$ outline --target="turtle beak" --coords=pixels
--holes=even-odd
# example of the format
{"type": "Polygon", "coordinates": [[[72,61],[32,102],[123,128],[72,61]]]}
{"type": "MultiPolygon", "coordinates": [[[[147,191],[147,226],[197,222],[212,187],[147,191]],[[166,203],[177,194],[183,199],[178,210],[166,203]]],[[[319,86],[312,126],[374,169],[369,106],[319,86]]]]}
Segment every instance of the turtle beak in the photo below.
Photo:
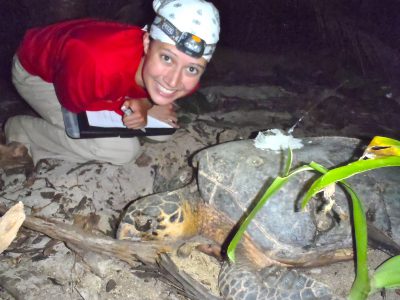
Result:
{"type": "Polygon", "coordinates": [[[140,234],[141,233],[137,231],[134,225],[128,224],[122,224],[120,225],[117,231],[116,238],[120,240],[125,240],[140,241],[141,239],[140,234]]]}

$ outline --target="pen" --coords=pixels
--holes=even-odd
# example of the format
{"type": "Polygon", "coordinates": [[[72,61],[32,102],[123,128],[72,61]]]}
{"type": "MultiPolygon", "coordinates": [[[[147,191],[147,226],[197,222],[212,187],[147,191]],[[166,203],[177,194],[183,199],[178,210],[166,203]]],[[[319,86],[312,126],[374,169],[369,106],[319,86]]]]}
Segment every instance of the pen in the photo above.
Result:
{"type": "MultiPolygon", "coordinates": [[[[128,116],[132,114],[133,112],[133,111],[130,107],[122,106],[121,109],[126,117],[127,116],[128,116]]],[[[146,129],[144,128],[140,128],[140,130],[146,133],[146,129]]]]}

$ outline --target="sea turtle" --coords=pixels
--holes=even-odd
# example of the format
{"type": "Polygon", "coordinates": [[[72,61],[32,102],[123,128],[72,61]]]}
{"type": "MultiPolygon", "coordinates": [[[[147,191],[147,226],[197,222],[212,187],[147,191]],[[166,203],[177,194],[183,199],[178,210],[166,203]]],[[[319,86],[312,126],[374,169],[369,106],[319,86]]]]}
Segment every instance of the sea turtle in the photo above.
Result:
{"type": "MultiPolygon", "coordinates": [[[[267,203],[250,225],[240,247],[237,251],[237,262],[233,264],[224,263],[219,278],[219,285],[222,295],[227,299],[332,299],[336,297],[327,287],[290,268],[284,266],[296,267],[320,265],[349,258],[353,255],[348,199],[340,188],[336,188],[333,202],[327,203],[322,199],[313,199],[306,210],[298,210],[298,200],[315,173],[310,172],[300,174],[292,179],[273,197],[267,203]],[[323,209],[329,205],[331,209],[323,209]]],[[[193,159],[198,168],[198,182],[174,191],[151,195],[135,201],[127,209],[118,228],[117,237],[121,239],[184,239],[199,234],[207,237],[222,245],[234,226],[250,206],[263,186],[281,173],[285,163],[285,151],[262,150],[255,147],[253,140],[241,140],[218,145],[201,151],[193,159]]],[[[364,201],[370,218],[380,229],[398,239],[400,235],[393,223],[399,220],[400,209],[387,210],[387,206],[400,205],[393,202],[400,194],[400,172],[395,168],[385,168],[353,177],[349,181],[364,201]]],[[[361,141],[357,139],[338,137],[303,138],[303,147],[293,151],[293,167],[315,161],[327,167],[337,166],[359,158],[362,153],[361,141]]]]}

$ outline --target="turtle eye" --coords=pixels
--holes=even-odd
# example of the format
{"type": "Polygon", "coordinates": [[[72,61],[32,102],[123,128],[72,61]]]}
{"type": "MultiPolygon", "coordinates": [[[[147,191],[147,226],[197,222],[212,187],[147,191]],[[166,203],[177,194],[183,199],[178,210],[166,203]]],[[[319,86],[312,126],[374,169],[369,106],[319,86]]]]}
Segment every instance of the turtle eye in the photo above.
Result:
{"type": "Polygon", "coordinates": [[[146,232],[150,230],[151,228],[151,226],[152,220],[147,220],[145,224],[142,224],[144,225],[137,223],[139,222],[135,222],[135,226],[136,230],[140,231],[141,232],[146,232]]]}

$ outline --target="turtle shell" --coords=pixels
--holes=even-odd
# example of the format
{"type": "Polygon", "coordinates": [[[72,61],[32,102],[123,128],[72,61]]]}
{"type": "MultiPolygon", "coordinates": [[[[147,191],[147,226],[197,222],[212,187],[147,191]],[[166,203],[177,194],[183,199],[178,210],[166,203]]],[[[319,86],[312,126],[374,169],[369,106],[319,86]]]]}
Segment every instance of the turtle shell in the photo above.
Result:
{"type": "MultiPolygon", "coordinates": [[[[351,227],[350,200],[337,184],[332,202],[318,196],[310,202],[305,210],[299,209],[299,203],[307,188],[318,177],[316,172],[308,171],[297,174],[271,198],[256,216],[246,230],[255,242],[272,257],[284,261],[300,260],[307,254],[352,247],[351,227]],[[330,205],[330,209],[325,208],[330,205]]],[[[223,213],[236,223],[254,203],[260,194],[277,175],[282,175],[286,162],[287,152],[257,149],[252,140],[241,140],[218,145],[201,151],[193,158],[198,167],[198,186],[202,198],[216,209],[223,213]]],[[[360,174],[348,180],[366,206],[368,218],[378,227],[398,240],[400,232],[396,232],[400,226],[393,226],[394,222],[399,222],[400,218],[399,200],[400,194],[400,173],[398,168],[385,168],[360,174]]],[[[328,168],[336,167],[358,159],[362,153],[363,148],[361,140],[341,137],[318,137],[303,139],[303,148],[293,150],[293,160],[292,169],[314,161],[328,168]]]]}

